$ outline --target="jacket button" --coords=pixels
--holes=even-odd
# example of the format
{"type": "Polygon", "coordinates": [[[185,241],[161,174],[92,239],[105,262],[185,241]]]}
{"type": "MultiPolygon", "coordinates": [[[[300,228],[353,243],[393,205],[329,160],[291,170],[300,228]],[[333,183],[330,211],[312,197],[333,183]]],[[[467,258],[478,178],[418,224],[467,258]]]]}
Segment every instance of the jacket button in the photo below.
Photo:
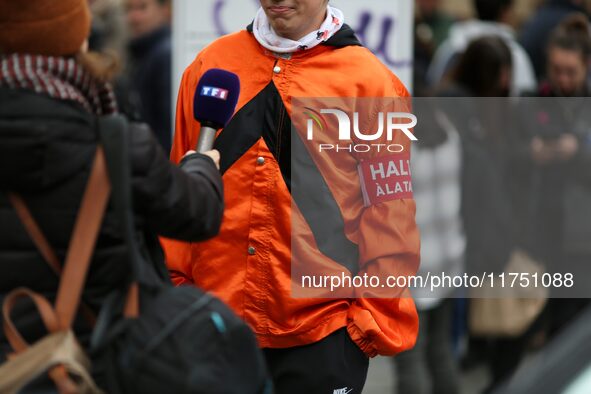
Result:
{"type": "Polygon", "coordinates": [[[257,162],[258,165],[263,165],[265,162],[265,158],[263,157],[258,157],[256,162],[257,162]]]}
{"type": "Polygon", "coordinates": [[[276,74],[279,74],[281,72],[281,68],[280,66],[276,66],[273,68],[273,72],[276,74]]]}
{"type": "Polygon", "coordinates": [[[250,246],[248,249],[248,254],[250,255],[254,255],[256,253],[256,249],[254,247],[250,246]]]}

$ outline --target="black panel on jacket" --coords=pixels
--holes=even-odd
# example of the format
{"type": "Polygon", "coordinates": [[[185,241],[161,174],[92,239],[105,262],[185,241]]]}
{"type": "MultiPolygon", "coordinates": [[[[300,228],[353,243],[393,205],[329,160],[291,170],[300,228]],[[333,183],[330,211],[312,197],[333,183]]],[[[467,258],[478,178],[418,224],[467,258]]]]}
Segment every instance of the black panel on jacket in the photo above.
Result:
{"type": "Polygon", "coordinates": [[[294,132],[291,139],[293,155],[292,182],[292,197],[311,229],[319,249],[322,253],[346,268],[353,274],[357,274],[359,270],[359,255],[358,246],[352,242],[346,237],[344,229],[344,220],[339,207],[331,192],[325,179],[316,166],[308,150],[301,139],[299,134],[294,132]]]}
{"type": "Polygon", "coordinates": [[[279,164],[286,186],[291,190],[290,179],[290,154],[289,135],[291,131],[291,122],[279,93],[272,81],[249,102],[236,113],[230,122],[223,130],[216,140],[214,147],[221,152],[220,169],[223,174],[262,137],[279,164]]]}
{"type": "Polygon", "coordinates": [[[220,170],[224,173],[262,137],[279,165],[283,179],[294,200],[310,227],[321,252],[354,273],[358,272],[358,247],[346,238],[344,231],[344,221],[338,205],[329,189],[325,179],[316,167],[308,151],[297,133],[292,133],[291,120],[280,95],[272,80],[267,86],[239,111],[218,137],[215,144],[221,155],[220,170]],[[296,168],[292,170],[292,149],[295,154],[293,158],[296,168]]]}

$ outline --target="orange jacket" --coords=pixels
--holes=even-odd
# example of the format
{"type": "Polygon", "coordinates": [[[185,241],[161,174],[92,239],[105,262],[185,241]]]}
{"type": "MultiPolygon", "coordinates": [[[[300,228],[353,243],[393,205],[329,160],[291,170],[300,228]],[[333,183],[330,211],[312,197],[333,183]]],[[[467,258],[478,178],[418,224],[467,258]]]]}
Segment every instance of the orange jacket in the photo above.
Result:
{"type": "MultiPolygon", "coordinates": [[[[193,244],[163,240],[168,266],[175,284],[194,284],[215,294],[230,305],[253,329],[261,347],[282,348],[314,343],[345,325],[351,337],[368,356],[393,355],[414,345],[418,328],[418,319],[412,298],[299,298],[293,296],[291,279],[292,219],[310,233],[306,220],[297,204],[292,208],[290,189],[290,140],[293,97],[406,97],[408,93],[400,81],[373,55],[359,44],[351,29],[347,25],[323,45],[284,58],[275,56],[258,44],[249,29],[220,38],[202,51],[184,73],[178,97],[175,134],[171,159],[178,163],[186,151],[196,147],[200,126],[193,118],[193,95],[201,75],[210,68],[222,68],[237,74],[241,81],[241,92],[235,116],[228,126],[217,135],[216,148],[220,150],[225,193],[225,213],[220,234],[213,240],[193,244]]],[[[357,253],[353,272],[375,274],[386,271],[405,273],[416,270],[419,258],[419,235],[414,221],[415,205],[412,199],[400,199],[363,207],[357,166],[359,158],[349,154],[343,163],[326,163],[315,155],[313,159],[325,180],[337,176],[346,182],[345,187],[329,183],[330,198],[342,215],[341,227],[335,233],[357,253]]],[[[320,251],[314,237],[303,237],[296,247],[322,272],[338,272],[332,257],[320,251]]],[[[395,140],[408,148],[409,140],[395,140]]]]}

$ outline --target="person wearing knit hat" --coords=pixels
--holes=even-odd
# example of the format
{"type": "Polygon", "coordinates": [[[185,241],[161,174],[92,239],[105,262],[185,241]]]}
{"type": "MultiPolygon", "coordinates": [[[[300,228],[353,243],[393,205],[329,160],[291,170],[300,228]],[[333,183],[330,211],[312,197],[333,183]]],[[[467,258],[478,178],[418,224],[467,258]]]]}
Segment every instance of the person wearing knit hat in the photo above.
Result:
{"type": "MultiPolygon", "coordinates": [[[[86,0],[0,0],[0,218],[0,305],[14,289],[25,287],[54,301],[58,288],[58,279],[36,248],[8,197],[8,192],[19,194],[50,246],[62,260],[68,246],[97,146],[99,117],[117,113],[117,104],[110,84],[93,70],[93,55],[84,48],[90,31],[90,14],[86,0]]],[[[138,233],[145,234],[141,252],[151,263],[165,267],[157,236],[194,241],[212,237],[218,232],[223,212],[222,180],[218,170],[220,153],[214,151],[203,154],[190,152],[179,167],[171,163],[147,126],[129,123],[126,131],[132,180],[133,212],[138,233]]],[[[110,203],[100,229],[83,294],[84,303],[97,316],[108,295],[126,290],[131,268],[123,231],[117,224],[119,217],[110,203]]],[[[35,343],[47,333],[34,308],[19,306],[11,315],[22,336],[30,343],[35,343]]],[[[53,383],[44,375],[20,392],[53,392],[53,383]]],[[[86,324],[76,324],[73,328],[81,346],[88,347],[91,331],[86,324]]],[[[0,366],[14,351],[0,328],[0,366]]],[[[96,373],[102,365],[94,359],[95,382],[107,392],[113,392],[96,373]]],[[[0,373],[0,388],[9,377],[0,373]]]]}
{"type": "Polygon", "coordinates": [[[111,85],[107,81],[116,72],[117,64],[115,59],[94,53],[87,53],[87,46],[91,23],[91,15],[87,0],[29,0],[25,2],[10,0],[0,0],[0,86],[7,86],[14,89],[28,89],[56,98],[76,101],[84,107],[97,115],[104,115],[114,113],[118,111],[111,85]]]}
{"type": "Polygon", "coordinates": [[[79,51],[89,35],[91,18],[89,8],[86,0],[30,0],[24,1],[0,0],[0,53],[24,53],[45,55],[62,56],[74,55],[79,51]]]}

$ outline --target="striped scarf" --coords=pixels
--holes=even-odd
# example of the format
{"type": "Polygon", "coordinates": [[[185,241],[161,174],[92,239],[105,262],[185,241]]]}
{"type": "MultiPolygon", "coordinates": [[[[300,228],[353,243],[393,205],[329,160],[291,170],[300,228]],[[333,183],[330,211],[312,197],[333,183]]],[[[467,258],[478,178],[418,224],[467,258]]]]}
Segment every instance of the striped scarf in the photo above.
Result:
{"type": "Polygon", "coordinates": [[[118,109],[111,84],[94,79],[74,58],[40,56],[42,55],[30,55],[13,54],[9,55],[0,55],[0,87],[7,87],[11,89],[25,89],[57,99],[78,102],[89,112],[99,116],[116,113],[118,109]]]}

